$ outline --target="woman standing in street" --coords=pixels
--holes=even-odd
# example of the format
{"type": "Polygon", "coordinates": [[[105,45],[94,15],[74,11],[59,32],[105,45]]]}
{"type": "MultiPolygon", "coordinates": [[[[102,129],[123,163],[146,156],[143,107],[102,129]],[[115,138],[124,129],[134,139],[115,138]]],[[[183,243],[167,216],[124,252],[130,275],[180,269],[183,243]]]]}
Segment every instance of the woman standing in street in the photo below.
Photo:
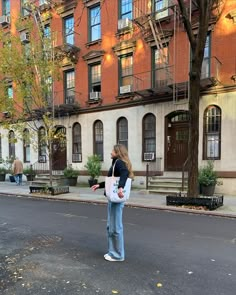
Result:
{"type": "MultiPolygon", "coordinates": [[[[105,260],[113,262],[114,261],[124,261],[125,257],[124,244],[122,215],[124,206],[124,202],[119,203],[115,203],[108,201],[107,229],[108,241],[108,253],[104,255],[105,260]]],[[[108,172],[108,176],[112,176],[113,167],[114,165],[114,177],[120,177],[118,188],[118,194],[119,198],[124,198],[123,190],[128,177],[132,179],[134,177],[132,169],[132,165],[129,159],[128,153],[126,147],[120,144],[118,144],[113,147],[111,154],[112,164],[108,172]]],[[[99,188],[105,188],[105,182],[101,182],[92,186],[92,190],[94,191],[99,188]]]]}

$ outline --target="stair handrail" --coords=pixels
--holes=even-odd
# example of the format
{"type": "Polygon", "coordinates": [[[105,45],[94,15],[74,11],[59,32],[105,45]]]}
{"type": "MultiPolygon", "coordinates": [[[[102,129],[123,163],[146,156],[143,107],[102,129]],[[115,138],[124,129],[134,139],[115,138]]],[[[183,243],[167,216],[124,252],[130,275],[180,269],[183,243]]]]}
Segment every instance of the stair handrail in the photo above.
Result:
{"type": "Polygon", "coordinates": [[[185,177],[185,169],[187,164],[189,160],[189,158],[188,156],[184,163],[182,167],[182,191],[184,191],[184,187],[185,177]]]}
{"type": "Polygon", "coordinates": [[[49,171],[49,163],[47,162],[41,162],[37,161],[32,164],[32,169],[36,174],[41,173],[48,173],[49,171]]]}

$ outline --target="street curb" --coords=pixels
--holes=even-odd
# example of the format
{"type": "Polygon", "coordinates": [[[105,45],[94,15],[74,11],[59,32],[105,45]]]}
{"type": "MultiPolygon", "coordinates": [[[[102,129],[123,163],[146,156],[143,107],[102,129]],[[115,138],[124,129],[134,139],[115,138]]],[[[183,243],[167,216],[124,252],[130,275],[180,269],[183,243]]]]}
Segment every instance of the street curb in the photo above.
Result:
{"type": "MultiPolygon", "coordinates": [[[[128,207],[145,209],[166,211],[180,213],[199,215],[202,215],[218,217],[229,218],[236,219],[236,215],[235,214],[227,213],[212,211],[197,210],[185,208],[180,208],[172,206],[148,206],[140,204],[133,203],[131,202],[127,202],[126,205],[128,207]]],[[[31,194],[32,195],[26,194],[4,193],[0,192],[0,196],[21,197],[35,199],[44,199],[48,200],[65,201],[73,202],[88,203],[96,204],[100,205],[104,205],[108,202],[107,201],[97,200],[83,199],[73,199],[56,196],[44,195],[43,196],[31,194]]]]}

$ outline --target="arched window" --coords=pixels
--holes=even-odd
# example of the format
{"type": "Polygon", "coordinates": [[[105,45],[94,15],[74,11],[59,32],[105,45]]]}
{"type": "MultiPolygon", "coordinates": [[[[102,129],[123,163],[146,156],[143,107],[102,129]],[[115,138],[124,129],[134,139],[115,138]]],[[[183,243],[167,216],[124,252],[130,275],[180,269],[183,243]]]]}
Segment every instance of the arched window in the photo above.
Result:
{"type": "Polygon", "coordinates": [[[146,161],[150,160],[154,160],[156,156],[156,117],[152,114],[147,114],[143,119],[143,133],[142,131],[143,137],[143,160],[146,161]]]}
{"type": "Polygon", "coordinates": [[[220,159],[221,149],[221,109],[217,106],[211,105],[206,109],[204,113],[203,136],[203,159],[220,159]]]}
{"type": "Polygon", "coordinates": [[[15,136],[14,131],[10,130],[12,131],[9,131],[9,137],[8,135],[9,145],[9,158],[15,158],[15,136]]]}
{"type": "Polygon", "coordinates": [[[26,128],[23,132],[23,154],[24,162],[28,163],[29,161],[30,163],[30,136],[28,128],[27,130],[26,128]]]}
{"type": "Polygon", "coordinates": [[[117,143],[125,145],[128,150],[128,122],[126,118],[124,117],[122,117],[117,120],[117,143]]]}
{"type": "Polygon", "coordinates": [[[81,125],[79,123],[75,123],[73,126],[72,133],[72,162],[81,162],[82,160],[82,148],[81,131],[81,125]]]}
{"type": "Polygon", "coordinates": [[[102,161],[103,159],[103,123],[99,120],[95,122],[93,127],[94,141],[94,154],[100,155],[102,161]]]}
{"type": "Polygon", "coordinates": [[[38,131],[38,161],[41,162],[46,162],[46,154],[47,150],[46,141],[46,134],[45,129],[44,127],[40,127],[38,131]]]}

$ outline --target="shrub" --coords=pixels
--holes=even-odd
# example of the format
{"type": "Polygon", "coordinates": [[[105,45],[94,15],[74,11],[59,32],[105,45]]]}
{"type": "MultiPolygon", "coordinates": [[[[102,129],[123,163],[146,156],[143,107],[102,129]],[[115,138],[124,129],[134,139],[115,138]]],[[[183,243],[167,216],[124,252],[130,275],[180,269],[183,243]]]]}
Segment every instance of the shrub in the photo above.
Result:
{"type": "Polygon", "coordinates": [[[93,154],[95,155],[88,156],[87,163],[86,163],[85,167],[88,171],[89,176],[90,174],[91,179],[95,179],[99,177],[101,173],[101,165],[102,167],[101,161],[101,157],[99,155],[93,154]]]}
{"type": "Polygon", "coordinates": [[[79,176],[79,170],[74,169],[72,166],[68,166],[70,167],[66,167],[63,172],[64,176],[68,178],[74,178],[79,176]]]}
{"type": "Polygon", "coordinates": [[[207,186],[212,186],[220,183],[217,182],[217,175],[215,171],[214,170],[214,166],[213,161],[211,161],[209,160],[205,166],[200,168],[199,170],[198,179],[200,185],[207,186]]]}

